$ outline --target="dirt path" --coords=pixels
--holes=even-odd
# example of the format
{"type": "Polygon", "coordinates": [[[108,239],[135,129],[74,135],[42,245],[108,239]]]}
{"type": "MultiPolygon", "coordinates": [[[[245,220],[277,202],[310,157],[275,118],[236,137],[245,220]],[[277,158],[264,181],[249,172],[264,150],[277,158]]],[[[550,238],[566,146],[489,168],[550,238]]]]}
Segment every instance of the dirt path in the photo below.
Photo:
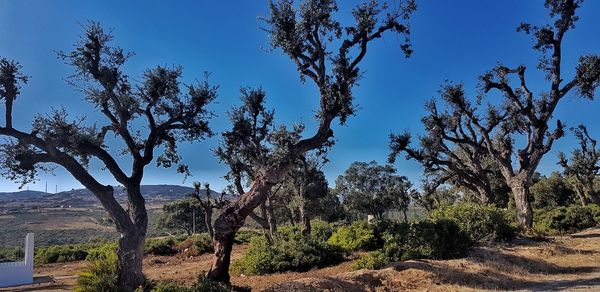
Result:
{"type": "MultiPolygon", "coordinates": [[[[538,242],[527,240],[520,240],[508,245],[475,248],[467,258],[447,261],[409,261],[396,264],[388,268],[376,271],[351,271],[351,262],[346,262],[336,266],[299,273],[292,272],[260,276],[248,276],[232,275],[232,283],[236,286],[253,288],[251,290],[282,291],[400,291],[412,290],[443,291],[518,290],[526,291],[593,290],[600,291],[600,229],[594,229],[570,236],[558,237],[546,242],[538,242]]],[[[170,279],[191,284],[199,274],[208,270],[212,259],[210,254],[189,258],[178,256],[150,256],[144,259],[145,274],[152,279],[170,279]]],[[[35,269],[38,284],[8,289],[0,289],[0,291],[71,291],[77,273],[85,269],[87,263],[82,261],[72,263],[45,265],[35,269]]],[[[234,246],[233,259],[239,258],[247,247],[243,246],[234,246]]]]}

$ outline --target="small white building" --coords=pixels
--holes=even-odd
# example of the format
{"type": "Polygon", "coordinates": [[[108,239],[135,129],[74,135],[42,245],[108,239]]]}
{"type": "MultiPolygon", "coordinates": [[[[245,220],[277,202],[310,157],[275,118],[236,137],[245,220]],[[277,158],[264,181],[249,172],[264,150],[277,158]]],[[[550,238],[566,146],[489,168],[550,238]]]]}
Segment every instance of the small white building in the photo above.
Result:
{"type": "Polygon", "coordinates": [[[25,240],[25,248],[24,259],[23,261],[15,262],[0,263],[0,287],[5,287],[28,284],[33,284],[34,249],[34,233],[27,233],[25,240]]]}

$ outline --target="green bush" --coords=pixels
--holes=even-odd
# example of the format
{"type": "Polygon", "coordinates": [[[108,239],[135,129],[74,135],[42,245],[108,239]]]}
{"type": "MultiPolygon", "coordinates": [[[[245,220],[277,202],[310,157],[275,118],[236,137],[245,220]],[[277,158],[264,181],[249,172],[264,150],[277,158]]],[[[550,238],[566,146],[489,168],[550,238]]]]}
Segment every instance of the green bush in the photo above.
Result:
{"type": "Polygon", "coordinates": [[[214,282],[201,275],[193,286],[189,287],[180,284],[174,281],[170,280],[162,281],[158,281],[150,291],[153,292],[226,292],[230,291],[224,283],[214,282]]]}
{"type": "Polygon", "coordinates": [[[390,263],[387,255],[381,250],[376,250],[378,251],[373,251],[368,253],[364,255],[359,258],[353,263],[352,268],[356,270],[361,269],[380,269],[386,266],[390,263]]]}
{"type": "Polygon", "coordinates": [[[173,255],[177,253],[174,247],[175,245],[175,239],[170,237],[169,238],[153,239],[146,239],[144,246],[144,254],[163,255],[173,255]]]}
{"type": "Polygon", "coordinates": [[[343,258],[342,254],[339,249],[330,245],[325,242],[301,235],[298,231],[294,231],[293,228],[282,228],[271,244],[263,237],[255,237],[251,240],[248,248],[242,257],[233,263],[232,268],[234,272],[251,275],[255,275],[286,271],[305,271],[317,267],[322,267],[340,262],[343,258]]]}
{"type": "Polygon", "coordinates": [[[336,229],[336,227],[334,223],[330,223],[320,219],[315,219],[311,220],[311,237],[316,240],[319,241],[327,241],[332,235],[336,229]]]}
{"type": "Polygon", "coordinates": [[[453,220],[458,223],[460,227],[470,235],[473,240],[478,242],[483,241],[509,241],[514,239],[516,232],[515,228],[511,225],[511,216],[507,210],[501,209],[491,205],[481,205],[470,203],[457,203],[443,206],[433,211],[431,215],[432,219],[435,220],[444,218],[453,220]]]}
{"type": "Polygon", "coordinates": [[[473,244],[471,237],[459,227],[459,225],[452,220],[446,219],[440,219],[433,221],[420,221],[409,223],[385,223],[377,228],[380,233],[379,235],[383,244],[382,250],[388,258],[390,262],[424,258],[431,259],[447,259],[460,257],[465,255],[473,244]]]}
{"type": "Polygon", "coordinates": [[[174,249],[179,252],[184,252],[188,255],[195,256],[205,253],[209,252],[213,252],[213,248],[212,241],[211,237],[207,234],[197,234],[188,237],[174,245],[174,249]]]}
{"type": "Polygon", "coordinates": [[[341,226],[335,231],[327,241],[331,245],[339,247],[347,251],[367,250],[371,250],[377,247],[376,244],[374,229],[375,229],[373,225],[371,225],[364,221],[357,221],[348,226],[341,226]]]}
{"type": "Polygon", "coordinates": [[[75,244],[71,245],[56,245],[44,247],[40,247],[35,250],[35,259],[36,264],[41,264],[56,263],[73,261],[82,260],[86,258],[88,254],[88,250],[93,246],[86,244],[75,244]]]}
{"type": "Polygon", "coordinates": [[[110,257],[115,254],[118,247],[118,245],[115,241],[111,243],[107,243],[91,248],[88,250],[88,254],[86,258],[87,261],[94,261],[106,259],[110,257]]]}
{"type": "Polygon", "coordinates": [[[80,292],[112,291],[119,291],[117,283],[118,274],[117,269],[117,260],[116,253],[106,253],[104,257],[98,257],[101,259],[94,260],[88,270],[79,274],[73,291],[80,292]]]}
{"type": "Polygon", "coordinates": [[[24,249],[21,247],[2,247],[4,248],[0,248],[0,263],[7,262],[9,262],[20,261],[24,259],[24,249]]]}
{"type": "Polygon", "coordinates": [[[234,240],[234,242],[238,244],[242,244],[249,243],[252,238],[258,236],[262,236],[261,233],[255,230],[241,230],[236,233],[234,240]]]}
{"type": "Polygon", "coordinates": [[[596,205],[581,206],[575,205],[565,207],[563,206],[550,209],[539,209],[534,211],[534,230],[539,233],[546,234],[561,234],[571,232],[576,232],[588,228],[600,225],[600,208],[596,205]]]}

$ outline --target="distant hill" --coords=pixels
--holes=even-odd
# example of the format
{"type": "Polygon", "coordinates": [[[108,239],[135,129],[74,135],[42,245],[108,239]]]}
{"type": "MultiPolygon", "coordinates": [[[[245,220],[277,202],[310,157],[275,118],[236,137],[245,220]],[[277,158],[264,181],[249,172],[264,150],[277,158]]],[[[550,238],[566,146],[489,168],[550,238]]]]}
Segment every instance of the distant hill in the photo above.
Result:
{"type": "Polygon", "coordinates": [[[30,199],[42,197],[42,196],[47,195],[47,193],[38,191],[24,190],[25,191],[11,192],[0,192],[0,201],[2,201],[14,199],[18,198],[23,199],[30,199]]]}
{"type": "MultiPolygon", "coordinates": [[[[96,198],[88,189],[76,189],[57,193],[48,193],[37,191],[0,192],[0,202],[5,203],[5,207],[15,207],[24,206],[31,207],[35,206],[42,207],[86,207],[99,204],[96,198]]],[[[147,203],[162,203],[183,198],[195,190],[191,187],[176,185],[141,185],[141,194],[146,198],[147,203]]],[[[117,199],[123,203],[126,199],[126,194],[123,187],[117,186],[115,189],[115,194],[117,199]]],[[[212,190],[212,196],[217,196],[220,194],[212,190]]]]}

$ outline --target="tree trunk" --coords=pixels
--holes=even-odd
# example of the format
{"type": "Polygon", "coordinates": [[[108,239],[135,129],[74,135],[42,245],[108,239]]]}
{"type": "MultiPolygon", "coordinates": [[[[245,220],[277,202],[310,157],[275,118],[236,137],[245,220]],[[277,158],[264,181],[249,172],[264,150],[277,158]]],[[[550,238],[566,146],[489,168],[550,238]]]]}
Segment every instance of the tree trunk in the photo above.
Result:
{"type": "Polygon", "coordinates": [[[133,291],[135,290],[144,283],[145,279],[142,268],[143,251],[145,235],[142,233],[134,229],[121,235],[117,252],[118,259],[117,262],[119,274],[118,282],[118,286],[125,291],[133,291]]]}
{"type": "Polygon", "coordinates": [[[519,181],[511,183],[510,187],[512,191],[514,198],[516,206],[516,220],[518,224],[528,229],[532,228],[533,220],[533,215],[532,208],[530,202],[530,192],[529,187],[526,182],[519,181]]]}
{"type": "Polygon", "coordinates": [[[310,236],[311,232],[311,228],[310,217],[307,215],[305,210],[303,208],[300,209],[301,220],[303,224],[303,228],[302,233],[304,236],[310,236]]]}
{"type": "Polygon", "coordinates": [[[582,206],[584,206],[588,205],[589,201],[585,194],[585,193],[580,185],[575,185],[575,191],[580,200],[580,204],[581,202],[582,206]]]}
{"type": "Polygon", "coordinates": [[[143,272],[142,266],[144,242],[147,230],[148,218],[145,206],[145,201],[140,191],[140,184],[135,182],[126,186],[128,198],[128,202],[130,206],[129,212],[129,224],[119,224],[121,228],[117,227],[121,235],[117,251],[118,261],[117,260],[119,274],[118,283],[119,287],[126,291],[134,291],[144,283],[145,279],[143,272]]]}
{"type": "Polygon", "coordinates": [[[228,205],[222,210],[221,214],[214,223],[214,235],[213,239],[214,255],[213,265],[208,272],[207,277],[212,280],[226,283],[230,282],[229,268],[230,264],[230,256],[235,235],[244,224],[246,217],[252,213],[254,209],[264,202],[269,191],[275,185],[271,181],[276,181],[287,173],[287,170],[274,171],[274,177],[270,180],[260,177],[254,181],[251,189],[236,200],[228,205]]]}
{"type": "Polygon", "coordinates": [[[405,223],[408,222],[407,213],[407,209],[403,209],[402,211],[403,215],[403,218],[405,223]]]}
{"type": "Polygon", "coordinates": [[[269,227],[271,234],[271,236],[274,236],[277,232],[277,220],[275,214],[273,205],[272,198],[270,195],[267,199],[268,203],[267,208],[268,219],[269,227]]]}
{"type": "Polygon", "coordinates": [[[205,208],[205,222],[207,229],[208,232],[211,238],[213,238],[214,234],[214,232],[212,222],[212,207],[208,208],[205,208]]]}

